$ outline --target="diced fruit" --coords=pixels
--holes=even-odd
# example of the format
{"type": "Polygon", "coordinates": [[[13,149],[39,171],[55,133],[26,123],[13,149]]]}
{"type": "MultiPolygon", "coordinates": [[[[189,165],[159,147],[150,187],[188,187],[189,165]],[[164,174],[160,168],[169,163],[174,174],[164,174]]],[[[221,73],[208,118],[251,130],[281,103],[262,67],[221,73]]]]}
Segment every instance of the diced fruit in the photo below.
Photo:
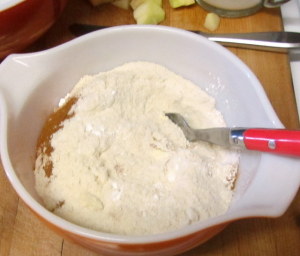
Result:
{"type": "Polygon", "coordinates": [[[162,0],[131,0],[130,5],[134,11],[138,6],[139,6],[145,2],[152,2],[160,6],[162,6],[162,0]]]}
{"type": "Polygon", "coordinates": [[[195,0],[169,0],[169,2],[172,8],[176,8],[184,6],[187,6],[195,4],[195,0]]]}
{"type": "Polygon", "coordinates": [[[122,9],[128,10],[130,5],[129,2],[130,4],[130,0],[115,0],[111,3],[114,5],[122,9]]]}
{"type": "Polygon", "coordinates": [[[138,25],[139,24],[157,24],[164,20],[165,16],[165,12],[162,8],[162,7],[156,4],[152,1],[145,1],[145,2],[137,7],[133,12],[134,17],[138,25]]]}
{"type": "Polygon", "coordinates": [[[114,0],[89,0],[89,1],[93,6],[97,6],[102,4],[111,2],[114,0]]]}
{"type": "Polygon", "coordinates": [[[204,26],[206,28],[211,31],[215,31],[219,26],[220,22],[220,18],[217,14],[213,13],[208,13],[205,19],[204,26]]]}

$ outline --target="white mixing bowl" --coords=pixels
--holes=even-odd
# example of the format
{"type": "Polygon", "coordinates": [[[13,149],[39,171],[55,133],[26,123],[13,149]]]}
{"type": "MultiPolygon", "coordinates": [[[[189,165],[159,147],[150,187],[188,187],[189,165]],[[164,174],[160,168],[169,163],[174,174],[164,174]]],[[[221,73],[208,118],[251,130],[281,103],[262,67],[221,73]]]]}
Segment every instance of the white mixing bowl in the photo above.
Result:
{"type": "Polygon", "coordinates": [[[217,107],[222,113],[229,126],[262,127],[282,127],[267,98],[262,87],[249,68],[230,52],[221,46],[193,33],[163,26],[142,26],[130,25],[106,29],[89,34],[49,50],[30,54],[10,55],[0,66],[0,137],[1,157],[7,176],[17,193],[39,218],[61,234],[93,250],[111,255],[174,255],[192,248],[202,243],[220,231],[229,223],[238,219],[254,217],[275,217],[281,215],[287,208],[298,190],[300,182],[299,159],[255,152],[242,152],[238,178],[235,189],[235,196],[228,212],[220,216],[191,225],[175,231],[156,235],[136,236],[123,236],[94,231],[71,223],[53,214],[44,207],[34,188],[33,166],[38,135],[47,117],[58,103],[60,98],[66,95],[80,78],[86,74],[93,74],[113,68],[127,62],[141,60],[159,63],[198,85],[216,98],[217,107]]]}

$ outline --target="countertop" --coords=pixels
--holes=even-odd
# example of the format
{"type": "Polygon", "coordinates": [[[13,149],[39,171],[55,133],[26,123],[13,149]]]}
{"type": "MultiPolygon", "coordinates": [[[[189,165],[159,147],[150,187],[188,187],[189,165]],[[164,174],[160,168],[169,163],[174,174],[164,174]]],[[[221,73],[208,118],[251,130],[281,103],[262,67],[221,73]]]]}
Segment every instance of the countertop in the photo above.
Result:
{"type": "MultiPolygon", "coordinates": [[[[207,255],[212,256],[230,256],[241,255],[270,256],[277,255],[296,256],[300,255],[300,191],[285,214],[279,218],[271,219],[254,219],[240,220],[230,225],[221,233],[204,244],[182,255],[189,256],[207,255]]],[[[59,236],[38,220],[35,216],[18,197],[9,183],[1,165],[0,168],[0,256],[39,255],[48,255],[95,256],[96,254],[59,236]]],[[[279,118],[286,127],[292,129],[300,129],[289,63],[288,54],[233,48],[227,48],[245,62],[256,75],[262,84],[279,118]]],[[[28,52],[46,49],[75,38],[68,30],[69,25],[75,22],[108,26],[134,23],[131,10],[123,10],[108,4],[94,8],[85,0],[71,0],[63,14],[55,25],[39,40],[25,51],[28,52]]],[[[242,32],[279,31],[283,30],[282,19],[279,9],[264,10],[250,17],[230,19],[222,17],[220,26],[215,33],[236,32],[242,32]]],[[[206,12],[196,5],[184,8],[172,9],[167,0],[164,0],[164,7],[166,11],[166,18],[162,25],[166,25],[186,29],[206,31],[203,25],[206,12]]]]}

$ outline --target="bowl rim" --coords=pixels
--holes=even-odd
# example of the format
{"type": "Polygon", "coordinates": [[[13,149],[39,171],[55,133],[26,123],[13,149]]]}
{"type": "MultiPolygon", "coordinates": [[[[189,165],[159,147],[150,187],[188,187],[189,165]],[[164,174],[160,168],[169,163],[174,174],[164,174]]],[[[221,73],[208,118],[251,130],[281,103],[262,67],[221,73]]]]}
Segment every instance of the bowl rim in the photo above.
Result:
{"type": "Polygon", "coordinates": [[[0,12],[3,11],[4,11],[21,3],[27,1],[25,0],[3,0],[5,1],[1,1],[0,4],[0,12]]]}
{"type": "MultiPolygon", "coordinates": [[[[99,241],[105,242],[125,244],[145,244],[162,242],[171,240],[190,235],[211,227],[243,218],[253,217],[247,211],[238,213],[232,212],[226,215],[222,215],[209,219],[204,222],[195,223],[177,230],[159,234],[138,236],[117,235],[88,229],[72,223],[60,217],[55,215],[47,210],[34,199],[25,189],[14,170],[8,154],[7,145],[7,138],[6,134],[7,128],[7,110],[5,104],[5,100],[0,92],[0,126],[2,131],[0,135],[1,144],[0,147],[1,156],[6,175],[21,199],[25,202],[28,207],[44,219],[60,229],[65,230],[70,233],[76,234],[80,236],[99,241]]],[[[0,74],[2,65],[7,65],[14,60],[20,60],[28,58],[43,58],[53,54],[61,52],[65,49],[85,42],[91,40],[96,37],[104,36],[111,33],[118,33],[122,31],[152,30],[157,32],[178,33],[182,36],[188,37],[192,40],[198,40],[211,45],[211,47],[222,53],[231,60],[235,61],[245,69],[249,71],[250,78],[254,80],[254,87],[261,99],[262,104],[272,120],[275,126],[282,127],[282,125],[274,111],[261,85],[249,68],[236,56],[228,50],[220,45],[194,33],[176,28],[163,26],[145,25],[123,25],[113,27],[90,33],[49,49],[34,53],[16,54],[9,55],[0,66],[0,74]]],[[[269,217],[275,217],[281,215],[282,211],[269,214],[269,217]]],[[[260,216],[268,216],[268,214],[263,214],[260,216]]]]}

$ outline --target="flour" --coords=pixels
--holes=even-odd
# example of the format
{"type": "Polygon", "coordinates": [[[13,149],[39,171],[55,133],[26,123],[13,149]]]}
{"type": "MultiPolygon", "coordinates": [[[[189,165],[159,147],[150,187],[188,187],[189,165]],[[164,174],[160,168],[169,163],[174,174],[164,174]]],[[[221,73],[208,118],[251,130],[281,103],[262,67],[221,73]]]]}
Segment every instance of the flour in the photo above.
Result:
{"type": "Polygon", "coordinates": [[[131,62],[110,71],[100,73],[94,76],[86,76],[81,79],[67,97],[66,101],[72,97],[77,99],[70,110],[71,118],[64,120],[62,128],[51,136],[52,154],[46,157],[44,148],[39,150],[35,168],[36,188],[45,203],[46,207],[67,220],[86,227],[105,232],[134,235],[159,233],[177,229],[195,222],[222,214],[228,209],[233,193],[232,189],[236,176],[238,161],[238,155],[234,152],[203,142],[191,143],[186,140],[181,130],[164,115],[168,112],[177,112],[182,114],[193,127],[202,128],[224,126],[224,121],[221,115],[215,108],[213,99],[192,83],[159,65],[146,62],[131,62]],[[50,161],[52,165],[52,174],[48,177],[43,169],[50,161]]]}

